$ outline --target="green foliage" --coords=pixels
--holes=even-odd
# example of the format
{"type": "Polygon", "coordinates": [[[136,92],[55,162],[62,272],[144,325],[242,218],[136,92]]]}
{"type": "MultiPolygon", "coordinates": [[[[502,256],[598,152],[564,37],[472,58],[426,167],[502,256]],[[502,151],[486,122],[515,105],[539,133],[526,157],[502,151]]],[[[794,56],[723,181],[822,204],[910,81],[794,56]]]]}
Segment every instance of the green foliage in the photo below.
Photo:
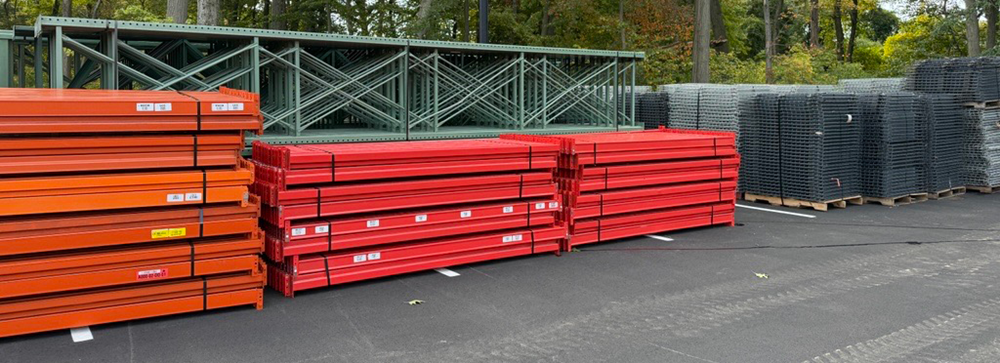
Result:
{"type": "Polygon", "coordinates": [[[765,83],[764,63],[759,61],[749,60],[743,60],[731,53],[722,53],[714,52],[711,58],[710,69],[711,83],[735,84],[746,83],[765,83]]]}
{"type": "Polygon", "coordinates": [[[900,24],[899,18],[893,13],[882,8],[877,8],[862,13],[859,17],[859,22],[861,30],[860,34],[868,38],[881,43],[885,41],[888,37],[894,34],[899,30],[900,24]]]}
{"type": "Polygon", "coordinates": [[[901,24],[899,32],[887,38],[883,46],[883,56],[886,61],[885,72],[890,75],[901,75],[913,61],[929,58],[952,57],[959,57],[964,55],[966,50],[966,43],[964,31],[964,21],[959,14],[940,17],[923,14],[901,24]]]}

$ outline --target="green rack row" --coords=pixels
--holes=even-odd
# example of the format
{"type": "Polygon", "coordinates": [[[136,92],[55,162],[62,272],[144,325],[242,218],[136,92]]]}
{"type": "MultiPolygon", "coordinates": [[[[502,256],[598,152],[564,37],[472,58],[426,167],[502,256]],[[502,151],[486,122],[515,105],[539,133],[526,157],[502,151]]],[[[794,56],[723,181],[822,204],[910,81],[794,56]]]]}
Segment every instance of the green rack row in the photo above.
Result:
{"type": "Polygon", "coordinates": [[[382,38],[258,29],[52,17],[42,17],[31,27],[18,27],[11,31],[0,31],[0,73],[0,87],[29,87],[178,90],[211,90],[223,86],[260,92],[265,120],[265,140],[276,143],[348,142],[483,137],[512,132],[545,134],[640,129],[634,118],[636,64],[644,58],[644,53],[382,38]]]}

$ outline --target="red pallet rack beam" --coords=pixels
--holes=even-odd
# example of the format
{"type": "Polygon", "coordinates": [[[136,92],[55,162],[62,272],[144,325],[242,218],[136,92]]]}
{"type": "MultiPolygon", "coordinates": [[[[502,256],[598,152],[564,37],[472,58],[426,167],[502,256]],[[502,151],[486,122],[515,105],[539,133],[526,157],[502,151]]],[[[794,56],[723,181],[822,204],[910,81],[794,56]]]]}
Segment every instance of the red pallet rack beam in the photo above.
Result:
{"type": "Polygon", "coordinates": [[[579,178],[579,191],[584,192],[642,186],[724,179],[733,179],[737,177],[739,168],[739,157],[729,157],[720,159],[703,159],[679,161],[605,166],[592,166],[582,168],[582,178],[579,178]]]}
{"type": "Polygon", "coordinates": [[[729,201],[734,199],[737,184],[735,180],[718,181],[671,185],[665,186],[633,188],[582,194],[578,197],[576,205],[572,209],[572,218],[577,219],[582,219],[684,206],[729,201]]]}
{"type": "Polygon", "coordinates": [[[665,209],[581,220],[577,220],[571,230],[569,242],[566,248],[570,249],[580,245],[648,234],[715,225],[734,225],[735,206],[733,201],[728,202],[665,209]]]}
{"type": "Polygon", "coordinates": [[[262,266],[255,274],[247,273],[184,279],[174,281],[64,293],[0,300],[0,337],[4,337],[132,320],[246,305],[252,305],[259,309],[263,308],[263,285],[267,278],[262,266]]]}
{"type": "Polygon", "coordinates": [[[221,167],[237,165],[244,142],[242,134],[189,134],[185,135],[99,136],[32,137],[0,138],[0,175],[22,175],[39,173],[113,171],[118,170],[221,167]]]}
{"type": "Polygon", "coordinates": [[[289,297],[296,291],[324,287],[357,281],[437,268],[546,252],[558,252],[566,233],[564,227],[541,227],[528,229],[520,229],[414,243],[405,243],[304,256],[296,266],[284,266],[269,264],[269,286],[289,297]]]}
{"type": "Polygon", "coordinates": [[[259,95],[228,89],[223,87],[217,92],[104,90],[8,88],[0,89],[0,106],[4,111],[0,118],[0,134],[102,133],[190,131],[253,131],[260,134],[262,130],[262,117],[259,112],[259,95]]]}
{"type": "Polygon", "coordinates": [[[560,145],[563,157],[560,158],[560,168],[574,169],[579,166],[615,163],[631,163],[645,161],[736,156],[735,135],[731,133],[686,130],[662,129],[655,130],[549,136],[529,135],[500,135],[501,139],[556,143],[560,145]]]}
{"type": "Polygon", "coordinates": [[[91,250],[17,257],[0,260],[0,299],[7,298],[163,280],[246,271],[256,271],[260,260],[257,255],[263,251],[263,238],[259,231],[239,237],[224,237],[185,242],[173,242],[135,246],[124,246],[91,250]]]}
{"type": "Polygon", "coordinates": [[[59,251],[116,245],[146,243],[248,233],[256,228],[260,214],[259,199],[251,194],[247,204],[235,203],[195,205],[159,208],[35,215],[0,219],[0,256],[59,251]]]}
{"type": "Polygon", "coordinates": [[[516,228],[549,225],[555,223],[555,214],[561,210],[559,201],[551,199],[525,201],[521,200],[481,205],[469,205],[401,212],[288,222],[281,228],[266,225],[266,255],[273,261],[295,263],[286,259],[301,255],[394,243],[516,228]]]}
{"type": "Polygon", "coordinates": [[[195,204],[219,203],[239,201],[246,203],[248,199],[247,186],[253,183],[252,164],[241,159],[239,168],[232,170],[203,170],[159,172],[138,172],[114,174],[98,174],[63,176],[28,177],[0,179],[0,216],[6,216],[132,208],[195,204]]]}
{"type": "Polygon", "coordinates": [[[258,141],[253,143],[253,159],[259,164],[258,173],[269,173],[261,178],[272,184],[282,188],[292,185],[316,184],[367,180],[497,172],[555,168],[558,146],[553,144],[509,141],[494,139],[475,139],[471,140],[449,140],[381,143],[361,143],[279,146],[270,145],[258,141]]]}
{"type": "Polygon", "coordinates": [[[254,184],[254,190],[258,192],[265,204],[262,208],[262,219],[276,226],[283,226],[286,221],[362,213],[370,213],[411,208],[432,207],[453,204],[487,202],[508,199],[552,197],[557,192],[550,172],[526,173],[445,178],[354,184],[283,190],[260,181],[254,184]]]}

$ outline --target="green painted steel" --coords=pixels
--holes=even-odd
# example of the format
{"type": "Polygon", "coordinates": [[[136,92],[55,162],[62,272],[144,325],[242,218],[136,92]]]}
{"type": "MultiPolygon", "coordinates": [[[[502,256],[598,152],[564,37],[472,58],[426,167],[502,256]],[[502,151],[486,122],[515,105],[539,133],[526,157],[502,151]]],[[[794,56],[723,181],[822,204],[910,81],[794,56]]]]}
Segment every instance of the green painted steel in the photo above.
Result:
{"type": "Polygon", "coordinates": [[[284,143],[400,140],[495,136],[505,132],[544,133],[591,132],[639,128],[633,117],[635,70],[644,53],[398,39],[273,30],[50,17],[40,17],[32,28],[0,33],[0,61],[11,86],[69,88],[209,90],[224,86],[260,92],[267,140],[284,143]],[[24,78],[33,71],[34,81],[24,78]]]}

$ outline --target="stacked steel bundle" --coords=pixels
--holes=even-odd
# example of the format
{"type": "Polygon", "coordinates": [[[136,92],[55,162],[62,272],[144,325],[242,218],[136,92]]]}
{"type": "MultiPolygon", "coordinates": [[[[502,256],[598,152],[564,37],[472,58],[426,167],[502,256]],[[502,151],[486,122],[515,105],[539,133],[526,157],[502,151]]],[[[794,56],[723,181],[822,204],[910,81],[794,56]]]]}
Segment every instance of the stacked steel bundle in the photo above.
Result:
{"type": "Polygon", "coordinates": [[[963,140],[965,136],[965,111],[959,101],[960,96],[944,94],[926,94],[921,97],[924,107],[922,120],[925,136],[925,162],[926,178],[924,184],[924,191],[931,193],[939,193],[949,191],[966,185],[963,162],[963,140]]]}
{"type": "Polygon", "coordinates": [[[922,199],[925,195],[919,195],[924,181],[924,162],[923,131],[921,126],[922,106],[919,95],[908,92],[893,92],[882,94],[870,94],[859,98],[862,129],[861,176],[861,192],[866,198],[886,205],[922,199]]]}
{"type": "Polygon", "coordinates": [[[766,200],[772,203],[793,206],[809,206],[824,211],[829,204],[844,206],[848,202],[860,202],[860,124],[853,119],[859,116],[855,96],[842,93],[791,93],[786,95],[764,94],[755,97],[755,109],[747,121],[744,150],[747,159],[752,161],[745,166],[746,180],[744,186],[747,200],[766,200]]]}
{"type": "Polygon", "coordinates": [[[971,186],[992,189],[1000,186],[1000,108],[968,108],[966,112],[966,125],[963,140],[964,165],[967,185],[971,186]]]}
{"type": "Polygon", "coordinates": [[[644,124],[646,129],[655,129],[667,126],[669,119],[669,96],[667,92],[663,91],[651,92],[638,94],[636,100],[636,121],[644,124]]]}
{"type": "Polygon", "coordinates": [[[850,93],[879,93],[898,92],[903,90],[905,78],[864,78],[862,79],[844,79],[840,80],[838,86],[842,91],[850,93]]]}
{"type": "Polygon", "coordinates": [[[980,58],[962,58],[934,59],[917,62],[908,72],[904,89],[924,93],[953,95],[958,103],[994,103],[1000,99],[1000,59],[992,57],[982,57],[980,58]]]}
{"type": "Polygon", "coordinates": [[[734,224],[735,194],[739,162],[733,133],[659,129],[644,131],[557,136],[501,135],[506,139],[559,144],[561,152],[557,177],[565,206],[561,218],[568,225],[570,238],[564,248],[568,251],[575,246],[645,234],[712,225],[730,225],[734,224]]]}
{"type": "Polygon", "coordinates": [[[724,131],[738,133],[738,108],[737,87],[732,85],[696,84],[677,85],[673,95],[670,99],[670,113],[671,127],[681,129],[704,130],[724,131]]]}
{"type": "Polygon", "coordinates": [[[263,234],[258,229],[259,202],[247,193],[253,177],[252,166],[239,157],[245,131],[261,131],[257,95],[225,89],[218,93],[195,92],[5,89],[0,92],[0,207],[0,337],[241,305],[261,306],[265,277],[259,254],[263,249],[263,234]]]}
{"type": "Polygon", "coordinates": [[[556,214],[561,208],[552,171],[556,166],[558,146],[550,144],[491,139],[414,142],[277,146],[259,142],[252,144],[257,176],[254,188],[262,197],[270,286],[290,297],[297,291],[410,272],[543,252],[558,252],[565,237],[565,228],[556,224],[556,214]]]}

